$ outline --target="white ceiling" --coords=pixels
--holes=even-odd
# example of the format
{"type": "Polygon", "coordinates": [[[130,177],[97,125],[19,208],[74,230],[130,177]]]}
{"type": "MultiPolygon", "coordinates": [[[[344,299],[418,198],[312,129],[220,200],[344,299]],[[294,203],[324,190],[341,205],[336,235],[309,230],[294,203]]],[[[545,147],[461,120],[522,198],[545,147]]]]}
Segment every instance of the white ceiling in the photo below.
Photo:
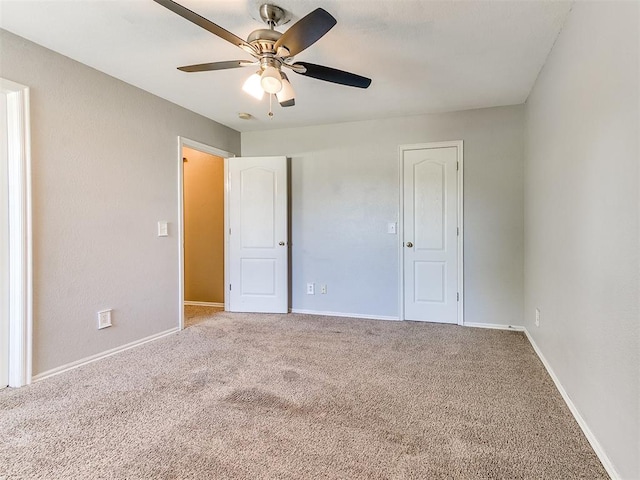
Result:
{"type": "MultiPolygon", "coordinates": [[[[150,0],[0,0],[0,27],[240,131],[309,125],[517,104],[525,101],[571,7],[571,2],[538,0],[528,1],[312,0],[268,0],[291,12],[292,22],[280,27],[280,32],[317,7],[322,7],[337,19],[337,25],[315,44],[297,56],[297,60],[330,66],[373,78],[372,86],[365,90],[337,85],[290,73],[289,77],[296,91],[296,107],[283,109],[274,103],[275,118],[268,120],[268,97],[259,102],[241,91],[242,82],[253,72],[251,67],[203,73],[182,73],[176,67],[190,64],[251,58],[248,54],[150,0]],[[247,121],[238,119],[238,112],[250,112],[255,118],[247,121]]],[[[267,0],[177,0],[183,5],[243,38],[264,25],[256,19],[258,6],[267,0]]]]}

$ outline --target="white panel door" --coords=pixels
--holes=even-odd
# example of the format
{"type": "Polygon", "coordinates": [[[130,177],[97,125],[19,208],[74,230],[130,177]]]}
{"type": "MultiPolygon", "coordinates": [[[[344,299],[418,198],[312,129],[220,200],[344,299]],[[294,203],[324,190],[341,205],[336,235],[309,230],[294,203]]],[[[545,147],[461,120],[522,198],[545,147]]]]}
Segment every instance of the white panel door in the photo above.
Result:
{"type": "Polygon", "coordinates": [[[229,159],[229,223],[230,227],[229,246],[229,265],[230,273],[229,310],[239,312],[288,313],[288,248],[287,243],[288,233],[287,210],[287,157],[239,157],[229,159]]]}
{"type": "Polygon", "coordinates": [[[403,248],[404,270],[404,319],[409,320],[449,323],[457,323],[458,280],[457,235],[458,222],[457,217],[457,147],[412,149],[403,151],[403,206],[404,243],[403,248]]]}

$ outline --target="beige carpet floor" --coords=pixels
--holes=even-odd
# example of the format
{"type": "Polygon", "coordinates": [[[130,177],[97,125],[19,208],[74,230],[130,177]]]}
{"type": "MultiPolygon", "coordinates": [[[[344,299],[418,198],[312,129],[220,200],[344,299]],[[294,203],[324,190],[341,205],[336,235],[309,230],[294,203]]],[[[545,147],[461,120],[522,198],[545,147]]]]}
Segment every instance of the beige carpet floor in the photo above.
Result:
{"type": "Polygon", "coordinates": [[[191,326],[182,332],[20,389],[0,390],[0,477],[12,479],[525,479],[608,478],[523,333],[432,324],[363,320],[297,315],[250,315],[196,311],[189,317],[191,326]]]}

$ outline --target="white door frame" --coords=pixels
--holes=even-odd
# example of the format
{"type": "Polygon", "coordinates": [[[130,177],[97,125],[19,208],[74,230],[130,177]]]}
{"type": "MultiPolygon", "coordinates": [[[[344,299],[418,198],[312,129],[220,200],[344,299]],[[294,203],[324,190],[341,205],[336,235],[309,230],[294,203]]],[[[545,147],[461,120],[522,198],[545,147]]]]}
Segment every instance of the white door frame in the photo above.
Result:
{"type": "MultiPolygon", "coordinates": [[[[179,214],[178,218],[179,276],[179,330],[184,329],[184,243],[184,176],[183,147],[186,147],[223,158],[224,162],[224,224],[225,234],[224,269],[224,282],[225,286],[229,284],[228,253],[229,232],[228,199],[229,188],[228,181],[228,159],[237,156],[234,154],[217,148],[179,135],[178,140],[178,205],[179,214]]],[[[228,295],[225,287],[224,292],[224,300],[225,310],[228,310],[228,295]]]]}
{"type": "Polygon", "coordinates": [[[7,141],[9,222],[9,387],[19,387],[31,383],[32,370],[32,243],[31,190],[31,162],[30,139],[29,88],[14,82],[0,78],[0,88],[7,101],[7,141]]]}
{"type": "Polygon", "coordinates": [[[399,224],[398,250],[399,272],[399,320],[405,320],[404,297],[405,286],[404,281],[404,220],[403,216],[404,210],[404,168],[403,155],[405,151],[432,148],[457,147],[458,174],[457,179],[457,210],[459,234],[457,238],[458,282],[457,288],[460,295],[457,307],[457,325],[464,325],[464,252],[463,189],[463,140],[457,141],[433,142],[428,143],[399,145],[399,210],[398,214],[399,224]]]}

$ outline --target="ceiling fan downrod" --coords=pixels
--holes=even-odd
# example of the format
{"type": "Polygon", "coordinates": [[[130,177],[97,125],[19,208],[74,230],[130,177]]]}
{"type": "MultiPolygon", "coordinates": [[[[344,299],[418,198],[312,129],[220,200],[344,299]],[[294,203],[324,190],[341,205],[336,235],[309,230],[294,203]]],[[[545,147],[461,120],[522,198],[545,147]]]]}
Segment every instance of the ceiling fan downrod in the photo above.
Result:
{"type": "Polygon", "coordinates": [[[259,13],[262,20],[268,25],[271,30],[280,25],[288,22],[287,12],[283,9],[275,5],[269,4],[262,4],[259,9],[259,13]]]}

